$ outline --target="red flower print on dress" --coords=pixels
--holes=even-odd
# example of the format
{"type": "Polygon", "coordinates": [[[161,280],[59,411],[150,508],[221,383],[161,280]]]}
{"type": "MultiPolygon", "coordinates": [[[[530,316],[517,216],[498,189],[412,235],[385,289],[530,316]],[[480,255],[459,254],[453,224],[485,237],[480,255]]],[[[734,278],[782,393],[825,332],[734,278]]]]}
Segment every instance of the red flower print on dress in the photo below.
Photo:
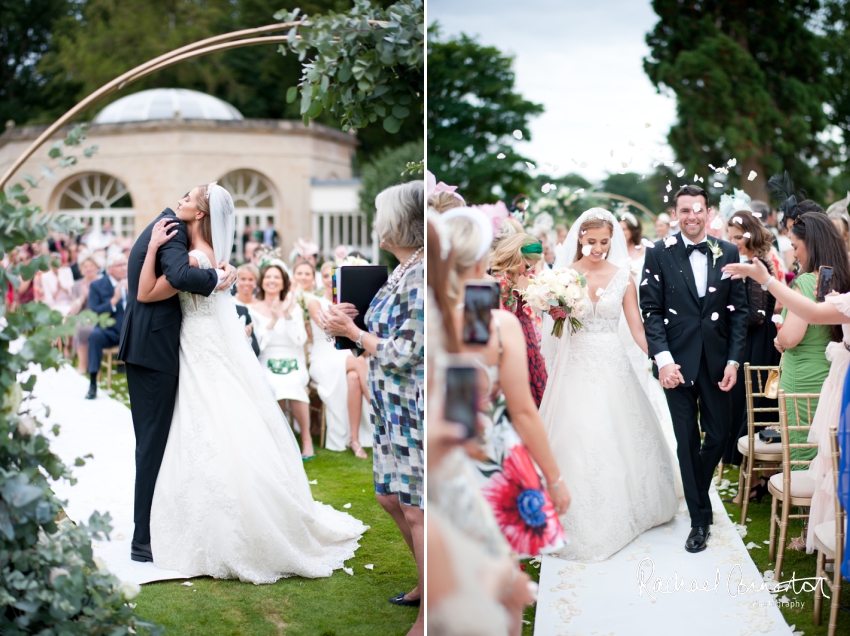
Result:
{"type": "Polygon", "coordinates": [[[561,548],[566,544],[566,536],[548,493],[543,488],[541,479],[526,448],[519,444],[512,447],[502,466],[502,472],[495,473],[481,492],[493,509],[496,519],[511,547],[522,558],[532,557],[561,548]]]}

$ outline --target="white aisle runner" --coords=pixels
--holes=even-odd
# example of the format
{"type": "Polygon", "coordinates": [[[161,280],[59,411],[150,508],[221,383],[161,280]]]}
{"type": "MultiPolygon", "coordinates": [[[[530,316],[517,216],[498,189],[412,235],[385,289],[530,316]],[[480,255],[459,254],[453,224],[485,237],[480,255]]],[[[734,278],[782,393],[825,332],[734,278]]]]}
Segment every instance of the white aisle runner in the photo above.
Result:
{"type": "Polygon", "coordinates": [[[150,563],[138,563],[130,560],[130,547],[133,531],[133,509],[135,474],[135,440],[130,410],[122,403],[110,397],[101,389],[96,400],[84,400],[90,381],[66,365],[58,371],[50,370],[40,373],[33,393],[38,401],[50,406],[50,417],[45,419],[37,411],[38,418],[52,427],[54,423],[60,425],[60,434],[55,438],[47,432],[52,451],[71,467],[77,482],[73,487],[65,480],[54,483],[53,488],[59,498],[68,502],[65,510],[70,520],[87,523],[92,512],[110,513],[113,527],[110,541],[94,541],[94,554],[105,562],[109,570],[121,580],[141,584],[159,580],[188,578],[179,572],[161,569],[150,563]],[[74,459],[93,454],[84,467],[73,467],[74,459]]]}
{"type": "Polygon", "coordinates": [[[763,586],[763,578],[753,562],[734,524],[729,518],[717,493],[712,489],[711,496],[716,524],[712,526],[707,550],[697,554],[686,553],[683,546],[690,531],[690,521],[685,505],[670,523],[647,531],[608,560],[593,564],[581,564],[547,556],[542,561],[534,636],[626,636],[648,634],[709,634],[720,636],[759,634],[791,636],[792,632],[783,618],[775,599],[763,586]],[[654,592],[656,580],[660,582],[665,593],[654,592]],[[643,574],[644,588],[639,587],[639,572],[643,574]],[[692,584],[707,591],[690,591],[692,584]]]}

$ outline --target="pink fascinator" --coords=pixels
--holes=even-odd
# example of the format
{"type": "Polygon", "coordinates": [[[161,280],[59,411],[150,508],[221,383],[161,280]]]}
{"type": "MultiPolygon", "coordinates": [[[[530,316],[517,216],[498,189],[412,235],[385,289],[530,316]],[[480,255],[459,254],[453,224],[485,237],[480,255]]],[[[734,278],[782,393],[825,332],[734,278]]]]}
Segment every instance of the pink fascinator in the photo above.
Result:
{"type": "Polygon", "coordinates": [[[449,185],[443,182],[437,182],[434,174],[429,171],[426,171],[426,182],[427,196],[428,200],[433,195],[440,192],[447,192],[452,194],[456,198],[465,204],[465,201],[461,195],[456,192],[458,186],[449,185]]]}
{"type": "Polygon", "coordinates": [[[503,201],[499,201],[494,204],[482,204],[471,206],[476,209],[481,210],[490,220],[492,224],[494,236],[498,236],[501,223],[511,215],[506,205],[503,201]]]}

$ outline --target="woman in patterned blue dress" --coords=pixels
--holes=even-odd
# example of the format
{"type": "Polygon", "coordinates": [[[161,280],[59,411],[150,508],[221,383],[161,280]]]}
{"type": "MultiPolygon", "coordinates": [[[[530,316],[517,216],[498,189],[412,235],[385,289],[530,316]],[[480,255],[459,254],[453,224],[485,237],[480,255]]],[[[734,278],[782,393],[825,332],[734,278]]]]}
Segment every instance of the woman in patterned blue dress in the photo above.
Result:
{"type": "MultiPolygon", "coordinates": [[[[375,430],[373,452],[373,461],[376,496],[380,504],[393,518],[414,555],[419,573],[419,585],[409,593],[401,593],[389,601],[395,604],[420,606],[424,560],[424,307],[425,289],[423,252],[424,242],[424,181],[414,181],[386,189],[377,196],[374,226],[382,248],[394,254],[400,263],[387,282],[374,298],[366,315],[367,332],[359,329],[351,318],[353,305],[342,304],[329,308],[320,315],[320,325],[328,335],[348,337],[370,354],[368,378],[375,430]]],[[[409,634],[423,634],[422,610],[409,634]]]]}

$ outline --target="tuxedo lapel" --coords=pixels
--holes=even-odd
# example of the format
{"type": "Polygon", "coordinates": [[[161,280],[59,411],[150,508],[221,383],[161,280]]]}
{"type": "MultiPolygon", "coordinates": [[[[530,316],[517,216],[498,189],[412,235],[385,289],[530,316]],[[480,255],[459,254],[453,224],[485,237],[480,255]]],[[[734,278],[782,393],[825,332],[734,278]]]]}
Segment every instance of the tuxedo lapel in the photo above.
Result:
{"type": "Polygon", "coordinates": [[[673,254],[684,279],[695,301],[699,304],[700,300],[696,287],[692,267],[688,257],[686,247],[679,233],[679,238],[672,248],[673,254]]]}
{"type": "MultiPolygon", "coordinates": [[[[710,250],[707,256],[708,275],[707,273],[707,286],[706,295],[708,295],[708,287],[716,287],[719,282],[722,275],[722,269],[723,263],[714,261],[714,258],[710,250]]],[[[720,245],[719,240],[715,239],[713,242],[718,245],[720,245]]],[[[721,261],[722,257],[717,259],[717,261],[721,261]]]]}

